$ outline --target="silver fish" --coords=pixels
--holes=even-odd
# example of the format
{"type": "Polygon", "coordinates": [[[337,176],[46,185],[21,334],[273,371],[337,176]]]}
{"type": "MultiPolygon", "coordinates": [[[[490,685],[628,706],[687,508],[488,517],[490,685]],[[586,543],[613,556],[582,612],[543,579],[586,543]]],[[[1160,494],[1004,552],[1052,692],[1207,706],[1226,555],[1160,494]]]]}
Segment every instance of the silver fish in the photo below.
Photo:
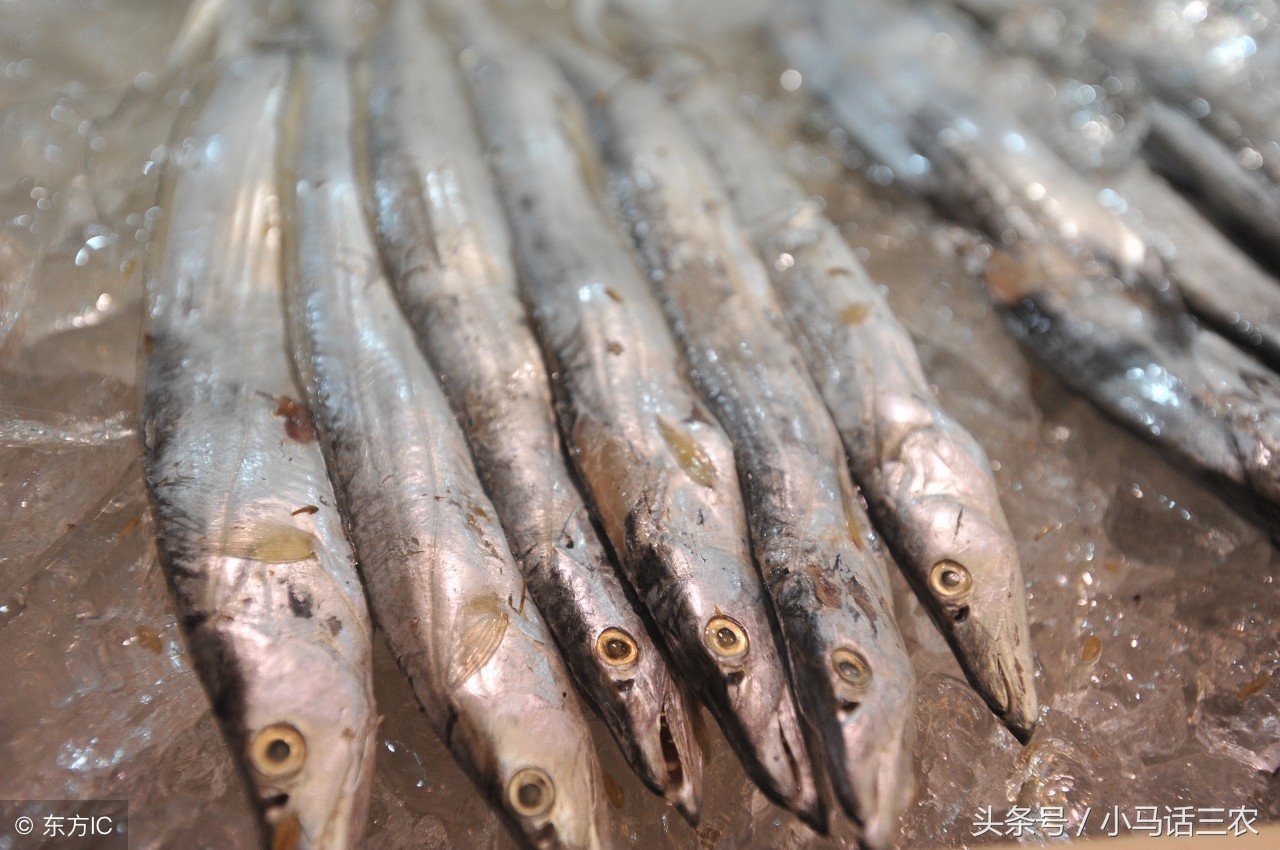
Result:
{"type": "Polygon", "coordinates": [[[1022,123],[993,104],[963,94],[964,66],[929,56],[931,19],[876,0],[850,4],[819,1],[790,5],[773,30],[776,44],[834,108],[841,123],[874,154],[909,168],[905,187],[931,199],[939,208],[1009,248],[988,265],[986,283],[1012,331],[1037,359],[1116,418],[1216,480],[1243,489],[1252,506],[1268,516],[1280,509],[1280,479],[1271,460],[1280,444],[1280,393],[1276,376],[1214,334],[1200,331],[1158,256],[1142,238],[1095,199],[1096,190],[1051,153],[1022,123]],[[909,86],[887,71],[905,61],[910,70],[909,86]],[[858,85],[874,93],[847,96],[858,85]],[[899,128],[894,138],[887,138],[884,126],[899,128]],[[874,113],[856,108],[874,102],[874,113]]]}
{"type": "Polygon", "coordinates": [[[389,13],[371,52],[372,82],[368,99],[375,235],[419,344],[445,380],[442,385],[460,419],[486,489],[496,507],[529,588],[578,684],[600,713],[637,773],[655,791],[666,796],[692,823],[698,820],[702,765],[684,697],[627,596],[566,467],[542,355],[520,302],[506,226],[449,52],[443,41],[426,27],[417,3],[401,2],[389,13]]]}
{"type": "Polygon", "coordinates": [[[235,749],[240,752],[274,836],[274,847],[341,848],[358,846],[365,827],[375,752],[370,619],[322,457],[291,371],[286,349],[276,159],[288,66],[284,56],[248,57],[227,66],[185,141],[175,151],[164,254],[150,275],[150,317],[144,406],[147,477],[156,507],[164,563],[198,670],[235,749]]]}
{"type": "Polygon", "coordinates": [[[602,780],[591,737],[550,636],[526,590],[437,379],[420,352],[380,267],[361,201],[352,142],[352,90],[345,62],[325,56],[304,58],[293,93],[289,150],[297,152],[283,179],[297,190],[284,195],[285,262],[294,354],[361,563],[373,608],[433,727],[526,846],[541,848],[596,848],[608,845],[602,780]]]}
{"type": "Polygon", "coordinates": [[[1143,153],[1170,180],[1193,191],[1213,217],[1274,269],[1280,261],[1280,107],[1280,43],[1274,35],[1275,22],[1267,19],[1259,5],[1246,2],[1208,2],[1186,15],[1180,5],[1164,0],[1089,0],[1056,8],[1044,0],[951,0],[995,31],[1002,46],[1026,53],[1054,68],[1091,83],[1099,90],[1112,88],[1118,80],[1134,81],[1135,94],[1128,99],[1151,127],[1143,153]]]}
{"type": "Polygon", "coordinates": [[[628,219],[669,320],[682,344],[698,389],[733,440],[755,555],[770,592],[788,651],[801,711],[816,734],[834,792],[846,811],[863,824],[866,843],[884,847],[896,833],[896,821],[911,796],[914,674],[894,618],[885,557],[850,478],[838,433],[792,341],[759,258],[753,254],[713,170],[658,92],[603,60],[562,42],[556,52],[584,100],[590,102],[628,219]]]}
{"type": "Polygon", "coordinates": [[[627,244],[596,203],[604,197],[604,174],[591,146],[584,117],[572,91],[549,61],[520,44],[474,6],[458,6],[472,92],[504,202],[510,214],[524,291],[561,395],[560,416],[574,462],[635,591],[655,621],[677,669],[713,712],[752,779],[772,797],[811,820],[823,819],[797,712],[773,631],[760,579],[752,564],[730,442],[687,385],[677,349],[627,244]]]}
{"type": "Polygon", "coordinates": [[[833,223],[781,167],[776,156],[730,107],[726,95],[704,75],[679,90],[675,102],[717,167],[763,258],[808,367],[840,431],[853,473],[869,503],[872,516],[920,598],[952,646],[975,687],[1020,739],[1028,739],[1039,712],[1022,573],[1015,542],[1004,514],[986,454],[970,433],[941,409],[924,376],[914,344],[833,223]]]}
{"type": "Polygon", "coordinates": [[[1280,368],[1280,284],[1221,233],[1190,203],[1140,162],[1122,172],[1104,179],[1106,186],[1123,206],[1138,211],[1141,220],[1134,228],[1164,257],[1190,311],[1247,351],[1252,352],[1274,369],[1280,368]]]}

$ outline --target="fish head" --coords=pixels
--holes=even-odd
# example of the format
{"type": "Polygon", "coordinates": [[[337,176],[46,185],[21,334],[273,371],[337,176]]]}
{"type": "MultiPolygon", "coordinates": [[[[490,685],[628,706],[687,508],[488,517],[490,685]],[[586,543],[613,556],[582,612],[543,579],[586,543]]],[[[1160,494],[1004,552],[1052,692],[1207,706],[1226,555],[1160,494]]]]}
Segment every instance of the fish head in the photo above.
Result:
{"type": "Polygon", "coordinates": [[[910,659],[897,628],[887,613],[887,605],[875,602],[871,591],[863,592],[855,582],[848,583],[852,594],[846,595],[836,615],[816,621],[800,645],[792,648],[792,660],[796,673],[797,696],[811,726],[816,729],[825,757],[832,791],[844,810],[863,826],[863,843],[870,848],[887,847],[898,834],[897,823],[914,792],[913,751],[915,724],[915,678],[910,659]]]}
{"type": "Polygon", "coordinates": [[[914,579],[938,627],[952,647],[973,686],[1008,727],[1024,743],[1036,724],[1039,710],[1035,685],[1035,662],[1031,646],[1022,573],[1016,547],[1002,519],[983,515],[971,509],[934,510],[932,518],[933,540],[944,543],[926,548],[924,557],[917,560],[914,579]]]}
{"type": "Polygon", "coordinates": [[[717,606],[704,620],[700,636],[703,669],[715,672],[715,678],[702,678],[703,696],[752,780],[774,801],[794,812],[817,830],[826,831],[827,813],[815,781],[798,711],[763,599],[744,596],[731,605],[717,606]]]}
{"type": "Polygon", "coordinates": [[[260,808],[274,836],[272,848],[341,848],[359,845],[365,829],[374,768],[376,722],[367,636],[363,638],[365,663],[352,665],[349,653],[336,651],[332,625],[323,626],[324,635],[307,633],[283,647],[276,640],[269,645],[253,634],[254,650],[260,661],[251,680],[245,681],[243,739],[245,765],[258,792],[260,808]]]}
{"type": "Polygon", "coordinates": [[[620,625],[602,629],[595,643],[595,654],[605,680],[609,683],[614,699],[600,706],[602,713],[609,711],[622,714],[616,724],[627,730],[625,746],[633,748],[629,759],[645,784],[672,803],[691,824],[696,825],[700,815],[701,782],[703,769],[702,753],[693,730],[692,709],[684,692],[672,677],[663,658],[639,621],[629,629],[620,625]]]}
{"type": "Polygon", "coordinates": [[[454,735],[470,736],[477,733],[493,737],[487,744],[471,741],[461,743],[475,754],[486,754],[473,760],[478,765],[488,764],[485,780],[504,817],[527,845],[538,850],[593,850],[604,846],[608,832],[603,782],[592,739],[571,693],[559,700],[560,693],[544,695],[531,693],[523,700],[504,699],[499,714],[488,713],[486,731],[466,729],[460,722],[454,735]]]}

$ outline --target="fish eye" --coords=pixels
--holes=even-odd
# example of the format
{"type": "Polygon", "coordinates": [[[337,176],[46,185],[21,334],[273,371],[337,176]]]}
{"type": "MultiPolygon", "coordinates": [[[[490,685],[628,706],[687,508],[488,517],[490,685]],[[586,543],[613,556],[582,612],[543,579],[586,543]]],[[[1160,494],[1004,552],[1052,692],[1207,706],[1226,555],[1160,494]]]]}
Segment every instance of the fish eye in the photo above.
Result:
{"type": "Polygon", "coordinates": [[[633,663],[638,659],[639,649],[635,641],[630,634],[620,628],[607,628],[599,636],[596,643],[596,654],[608,665],[614,667],[623,667],[633,663]]]}
{"type": "Polygon", "coordinates": [[[278,723],[266,727],[257,733],[250,744],[250,761],[254,768],[263,776],[275,779],[287,778],[299,772],[306,761],[306,745],[304,737],[294,726],[286,723],[278,723]]]}
{"type": "Polygon", "coordinates": [[[708,622],[704,633],[705,639],[711,649],[723,658],[733,659],[740,658],[746,654],[749,648],[749,642],[747,634],[740,624],[730,618],[721,615],[711,618],[708,622]]]}
{"type": "Polygon", "coordinates": [[[841,647],[833,651],[831,659],[833,668],[838,677],[847,685],[860,691],[864,691],[870,686],[872,675],[870,666],[862,654],[854,650],[841,647]]]}
{"type": "Polygon", "coordinates": [[[953,561],[943,560],[934,565],[930,574],[929,583],[932,591],[944,601],[953,602],[958,602],[964,599],[972,591],[973,585],[972,575],[965,567],[953,561]]]}
{"type": "Polygon", "coordinates": [[[538,768],[525,768],[515,773],[508,786],[508,794],[511,805],[518,814],[527,817],[535,817],[546,813],[552,806],[555,796],[554,787],[548,775],[538,768]]]}

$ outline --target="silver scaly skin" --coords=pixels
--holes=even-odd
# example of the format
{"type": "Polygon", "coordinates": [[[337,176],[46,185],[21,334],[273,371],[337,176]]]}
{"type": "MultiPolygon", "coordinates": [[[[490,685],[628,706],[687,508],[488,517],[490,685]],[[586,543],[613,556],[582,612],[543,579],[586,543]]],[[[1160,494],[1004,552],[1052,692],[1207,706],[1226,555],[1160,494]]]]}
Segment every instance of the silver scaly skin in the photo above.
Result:
{"type": "Polygon", "coordinates": [[[575,464],[630,582],[655,622],[677,670],[711,710],[754,781],[783,804],[816,820],[820,805],[795,706],[758,575],[752,564],[730,442],[687,385],[678,351],[627,243],[598,205],[604,193],[603,172],[589,141],[584,115],[563,78],[547,59],[529,50],[473,6],[458,7],[472,93],[499,187],[511,218],[524,295],[558,384],[560,420],[575,464]]]}
{"type": "Polygon", "coordinates": [[[294,356],[362,566],[373,609],[435,730],[528,848],[600,848],[607,842],[602,779],[588,729],[551,638],[526,589],[446,399],[382,273],[368,226],[355,169],[351,84],[346,63],[328,55],[303,58],[292,93],[287,150],[296,155],[281,178],[297,189],[284,196],[284,252],[294,356]]]}
{"type": "Polygon", "coordinates": [[[653,791],[666,796],[692,823],[698,820],[702,759],[683,694],[622,586],[566,466],[542,355],[519,300],[506,226],[446,43],[427,28],[416,2],[400,2],[390,11],[370,53],[372,77],[368,97],[368,120],[376,237],[419,343],[444,380],[442,385],[460,419],[481,476],[503,524],[534,601],[545,618],[576,681],[600,713],[637,773],[653,791]]]}
{"type": "Polygon", "coordinates": [[[882,848],[897,834],[897,819],[912,794],[914,674],[893,615],[886,560],[849,475],[840,438],[794,344],[769,287],[768,275],[746,239],[712,168],[659,93],[604,60],[561,42],[556,52],[584,100],[592,104],[608,162],[615,171],[624,209],[670,322],[682,342],[698,389],[734,442],[755,554],[769,589],[787,647],[801,711],[815,731],[833,791],[846,811],[863,825],[866,844],[882,848]]]}
{"type": "Polygon", "coordinates": [[[703,75],[680,88],[674,98],[688,124],[718,168],[763,258],[804,358],[843,439],[851,469],[869,503],[871,513],[900,566],[951,645],[972,683],[1015,734],[1025,741],[1036,723],[1038,709],[1022,572],[1016,546],[1003,511],[986,454],[970,433],[941,409],[924,376],[914,344],[833,223],[782,168],[775,153],[738,116],[723,91],[703,75]]]}
{"type": "Polygon", "coordinates": [[[150,275],[150,320],[144,398],[147,477],[157,512],[162,558],[195,662],[233,747],[242,757],[273,835],[273,847],[344,849],[359,846],[366,820],[375,754],[370,622],[363,593],[320,452],[292,375],[286,341],[275,160],[289,64],[283,55],[254,55],[227,65],[189,135],[174,153],[164,253],[150,275]]]}

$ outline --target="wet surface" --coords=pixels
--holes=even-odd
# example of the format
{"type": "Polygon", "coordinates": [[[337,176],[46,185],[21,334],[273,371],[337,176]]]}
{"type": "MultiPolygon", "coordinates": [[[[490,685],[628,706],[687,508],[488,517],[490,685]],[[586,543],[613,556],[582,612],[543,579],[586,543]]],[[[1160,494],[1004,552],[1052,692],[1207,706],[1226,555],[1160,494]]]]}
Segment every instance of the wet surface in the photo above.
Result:
{"type": "MultiPolygon", "coordinates": [[[[982,808],[1062,806],[1072,832],[1103,833],[1103,810],[1144,806],[1254,808],[1262,820],[1280,818],[1280,596],[1275,585],[1276,551],[1263,530],[1026,361],[987,302],[966,258],[983,251],[970,234],[940,223],[927,209],[844,168],[862,161],[784,69],[758,58],[742,65],[743,105],[827,206],[917,341],[925,369],[948,410],[974,432],[994,462],[1002,497],[1023,558],[1044,713],[1029,747],[1021,748],[972,691],[922,608],[895,577],[897,613],[921,681],[917,711],[917,798],[904,817],[900,847],[981,845],[995,836],[972,837],[982,808]]],[[[161,50],[180,22],[178,3],[29,0],[0,10],[0,528],[0,657],[12,658],[20,684],[0,694],[0,798],[128,797],[136,846],[248,846],[255,834],[247,795],[186,655],[155,550],[135,431],[138,336],[147,245],[164,212],[155,207],[163,147],[190,82],[164,77],[161,50]]],[[[511,840],[425,724],[407,684],[379,643],[375,671],[382,724],[368,847],[508,847],[511,840]]],[[[849,846],[857,833],[846,821],[836,823],[832,841],[819,840],[751,787],[710,721],[702,824],[695,831],[639,784],[599,722],[592,724],[605,768],[619,845],[679,848],[849,846]]],[[[764,53],[747,37],[743,54],[764,53]]]]}

